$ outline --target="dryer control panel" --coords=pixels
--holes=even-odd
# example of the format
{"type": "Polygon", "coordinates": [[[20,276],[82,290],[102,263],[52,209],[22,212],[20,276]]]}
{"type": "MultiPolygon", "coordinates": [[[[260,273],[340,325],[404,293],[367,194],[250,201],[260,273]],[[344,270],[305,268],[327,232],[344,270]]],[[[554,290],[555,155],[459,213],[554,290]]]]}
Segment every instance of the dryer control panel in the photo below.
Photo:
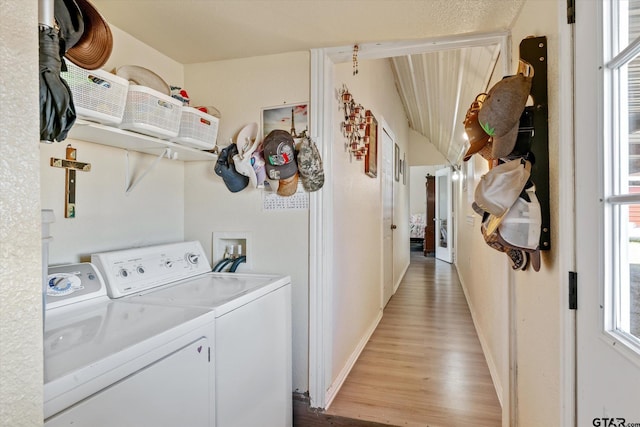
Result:
{"type": "Polygon", "coordinates": [[[117,298],[133,294],[138,294],[143,291],[161,286],[211,271],[211,267],[208,261],[201,244],[197,241],[189,241],[170,244],[159,245],[93,254],[91,258],[92,262],[101,272],[107,287],[108,294],[112,298],[117,298]]]}
{"type": "Polygon", "coordinates": [[[77,263],[57,266],[49,266],[46,286],[45,303],[45,310],[48,310],[77,303],[83,301],[98,298],[106,298],[107,294],[103,280],[100,274],[92,264],[88,263],[77,263]]]}

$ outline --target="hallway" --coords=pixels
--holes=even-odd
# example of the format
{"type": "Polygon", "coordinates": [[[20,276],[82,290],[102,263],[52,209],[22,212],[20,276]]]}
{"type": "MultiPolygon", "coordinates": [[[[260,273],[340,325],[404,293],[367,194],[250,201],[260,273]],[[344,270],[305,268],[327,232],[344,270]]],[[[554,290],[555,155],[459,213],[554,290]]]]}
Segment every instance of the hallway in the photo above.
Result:
{"type": "Polygon", "coordinates": [[[388,303],[381,321],[326,414],[398,426],[461,426],[466,425],[494,427],[501,425],[501,409],[458,277],[453,266],[415,252],[411,252],[411,264],[396,293],[388,303]]]}

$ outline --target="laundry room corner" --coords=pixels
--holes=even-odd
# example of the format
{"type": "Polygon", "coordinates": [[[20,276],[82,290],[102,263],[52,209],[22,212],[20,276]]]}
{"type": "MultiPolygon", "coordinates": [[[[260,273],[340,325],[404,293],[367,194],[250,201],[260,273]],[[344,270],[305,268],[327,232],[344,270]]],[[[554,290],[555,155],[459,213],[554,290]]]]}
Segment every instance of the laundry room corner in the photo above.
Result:
{"type": "MultiPolygon", "coordinates": [[[[293,368],[293,391],[304,392],[308,391],[308,332],[309,244],[308,239],[309,207],[274,209],[264,203],[270,194],[269,189],[247,188],[235,193],[230,192],[220,177],[215,175],[213,162],[190,162],[185,167],[185,240],[195,239],[202,242],[209,257],[213,257],[214,233],[229,235],[250,235],[251,261],[251,272],[291,275],[292,286],[293,368]]],[[[295,52],[285,54],[185,65],[185,82],[194,103],[200,105],[213,105],[222,113],[217,141],[218,147],[224,147],[235,141],[242,128],[251,123],[257,123],[260,127],[258,139],[263,140],[262,109],[309,102],[309,52],[295,52]]],[[[248,272],[249,264],[239,264],[238,272],[248,272]]],[[[221,260],[212,258],[212,266],[221,260]]]]}

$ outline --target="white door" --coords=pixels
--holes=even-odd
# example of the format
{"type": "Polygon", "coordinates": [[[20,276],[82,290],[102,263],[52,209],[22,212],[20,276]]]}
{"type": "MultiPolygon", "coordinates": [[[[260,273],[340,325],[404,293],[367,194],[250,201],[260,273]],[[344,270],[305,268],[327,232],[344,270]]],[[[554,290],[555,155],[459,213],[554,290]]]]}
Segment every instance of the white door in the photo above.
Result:
{"type": "Polygon", "coordinates": [[[639,244],[640,216],[636,219],[635,212],[640,210],[639,180],[640,168],[640,139],[638,135],[640,120],[640,60],[637,56],[640,49],[640,5],[638,0],[626,1],[609,0],[576,2],[575,55],[575,77],[576,255],[578,294],[576,329],[577,377],[577,426],[607,426],[636,425],[640,420],[640,272],[639,244]]]}
{"type": "Polygon", "coordinates": [[[451,233],[452,225],[452,198],[451,169],[447,167],[436,171],[435,188],[435,210],[436,214],[435,221],[435,236],[436,258],[451,263],[452,261],[452,247],[451,249],[452,237],[451,233]]]}
{"type": "Polygon", "coordinates": [[[394,140],[387,129],[383,126],[380,126],[381,130],[382,144],[381,172],[383,217],[382,225],[383,229],[383,272],[382,307],[386,306],[393,293],[393,230],[395,229],[393,223],[393,214],[394,150],[394,140]]]}

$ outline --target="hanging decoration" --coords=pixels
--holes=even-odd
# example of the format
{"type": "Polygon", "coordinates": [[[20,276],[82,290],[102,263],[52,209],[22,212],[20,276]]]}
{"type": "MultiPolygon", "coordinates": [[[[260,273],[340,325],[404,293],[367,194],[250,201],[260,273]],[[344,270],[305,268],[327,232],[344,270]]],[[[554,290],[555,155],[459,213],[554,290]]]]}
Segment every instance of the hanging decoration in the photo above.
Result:
{"type": "Polygon", "coordinates": [[[342,88],[339,92],[340,107],[344,114],[344,120],[341,124],[342,131],[344,136],[347,140],[345,144],[345,151],[349,152],[350,156],[354,156],[358,160],[362,160],[368,152],[369,137],[366,131],[368,126],[373,122],[373,117],[370,110],[366,110],[362,105],[355,102],[352,95],[344,84],[342,88]]]}
{"type": "Polygon", "coordinates": [[[358,54],[359,48],[358,44],[355,44],[353,48],[352,60],[353,64],[353,74],[354,76],[358,74],[358,54]]]}

